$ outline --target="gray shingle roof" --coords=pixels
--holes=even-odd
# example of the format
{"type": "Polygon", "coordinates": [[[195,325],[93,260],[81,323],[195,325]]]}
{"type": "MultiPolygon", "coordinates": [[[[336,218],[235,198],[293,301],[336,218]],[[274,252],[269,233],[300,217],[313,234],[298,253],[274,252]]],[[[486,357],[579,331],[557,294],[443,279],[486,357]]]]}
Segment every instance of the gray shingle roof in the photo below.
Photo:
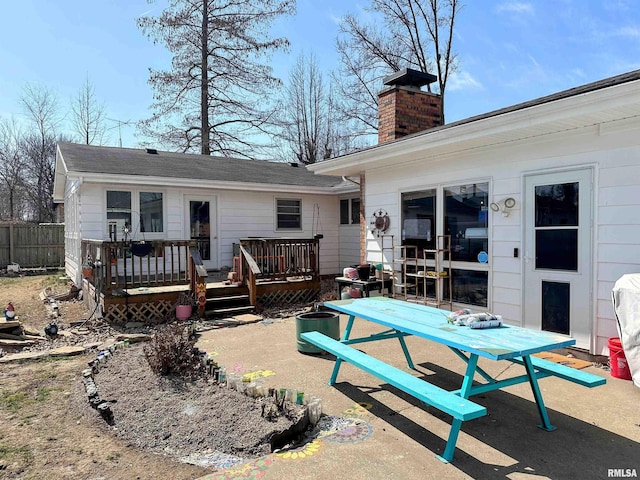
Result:
{"type": "Polygon", "coordinates": [[[341,177],[316,175],[302,165],[295,167],[288,163],[251,160],[160,151],[155,154],[147,153],[146,149],[103,147],[60,142],[58,146],[63,159],[69,171],[80,173],[110,174],[128,176],[147,176],[218,181],[292,186],[333,187],[342,183],[341,177]]]}

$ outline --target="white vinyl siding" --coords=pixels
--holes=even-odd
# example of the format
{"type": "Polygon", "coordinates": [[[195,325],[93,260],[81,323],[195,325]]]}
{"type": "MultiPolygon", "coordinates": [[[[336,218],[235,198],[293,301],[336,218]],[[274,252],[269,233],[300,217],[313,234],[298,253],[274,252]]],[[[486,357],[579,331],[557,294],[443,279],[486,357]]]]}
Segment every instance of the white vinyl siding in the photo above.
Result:
{"type": "MultiPolygon", "coordinates": [[[[596,130],[576,132],[572,135],[555,136],[545,141],[537,140],[528,145],[499,146],[443,157],[436,163],[431,159],[409,164],[400,162],[392,168],[383,168],[367,171],[366,214],[383,207],[391,217],[390,233],[400,239],[400,197],[402,192],[458,183],[469,183],[490,178],[489,201],[498,202],[512,196],[517,202],[506,218],[500,213],[489,212],[489,310],[501,314],[511,324],[522,324],[522,264],[525,254],[522,239],[522,186],[525,173],[595,165],[594,192],[594,299],[581,299],[593,302],[594,320],[592,331],[594,337],[592,353],[606,354],[605,346],[609,337],[617,335],[611,299],[611,290],[616,280],[626,273],[637,273],[640,268],[640,136],[635,132],[616,132],[606,135],[598,135],[596,130]],[[514,257],[514,248],[518,248],[518,258],[514,257]]],[[[379,240],[368,234],[367,249],[370,261],[379,259],[379,240]]]]}

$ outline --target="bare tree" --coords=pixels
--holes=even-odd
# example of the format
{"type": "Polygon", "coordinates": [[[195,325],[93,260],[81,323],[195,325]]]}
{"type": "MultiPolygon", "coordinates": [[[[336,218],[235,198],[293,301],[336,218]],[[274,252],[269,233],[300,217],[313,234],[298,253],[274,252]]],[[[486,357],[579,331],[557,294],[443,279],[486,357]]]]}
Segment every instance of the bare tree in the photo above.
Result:
{"type": "Polygon", "coordinates": [[[141,17],[137,21],[144,34],[154,42],[164,44],[173,56],[171,71],[150,70],[149,82],[154,91],[153,116],[139,124],[140,132],[180,151],[198,151],[206,155],[217,152],[229,155],[250,155],[256,146],[249,139],[251,135],[263,132],[269,124],[273,110],[268,101],[274,87],[281,85],[266,62],[273,51],[289,48],[285,38],[269,38],[268,31],[273,21],[284,15],[293,13],[296,0],[257,0],[251,3],[244,0],[169,0],[167,8],[157,17],[141,17]]]}
{"type": "Polygon", "coordinates": [[[301,54],[290,72],[288,84],[283,93],[282,106],[280,110],[282,126],[282,137],[287,147],[288,153],[284,158],[291,158],[304,164],[311,164],[331,155],[332,146],[331,127],[332,120],[329,110],[331,104],[330,92],[326,86],[315,56],[301,54]]]}
{"type": "Polygon", "coordinates": [[[15,120],[8,120],[0,119],[0,201],[3,207],[0,211],[0,218],[8,218],[11,220],[22,217],[22,195],[24,191],[24,181],[25,161],[22,142],[22,132],[15,120]]]}
{"type": "Polygon", "coordinates": [[[54,91],[43,86],[34,86],[27,83],[20,100],[31,122],[35,128],[26,135],[23,146],[27,168],[26,172],[27,192],[30,198],[33,210],[32,220],[40,222],[49,222],[54,220],[54,207],[52,199],[57,136],[56,131],[61,121],[58,111],[57,95],[54,91]]]}
{"type": "Polygon", "coordinates": [[[75,97],[71,100],[71,121],[75,131],[80,138],[80,141],[88,145],[94,144],[103,145],[105,141],[106,125],[105,111],[104,104],[97,101],[94,87],[88,76],[75,97]]]}
{"type": "Polygon", "coordinates": [[[348,123],[341,122],[337,116],[334,89],[325,77],[314,54],[301,54],[290,71],[287,84],[283,91],[278,117],[281,128],[280,136],[284,144],[282,158],[306,164],[312,164],[328,158],[340,155],[354,149],[354,142],[348,123]]]}
{"type": "Polygon", "coordinates": [[[377,93],[380,89],[382,77],[406,67],[436,74],[438,78],[438,92],[442,98],[442,119],[444,123],[444,100],[447,82],[457,65],[457,58],[452,49],[452,42],[456,17],[462,6],[459,0],[372,0],[368,10],[375,18],[369,23],[364,23],[353,15],[347,15],[342,19],[337,44],[341,64],[339,71],[335,75],[341,98],[340,111],[343,118],[355,120],[359,126],[356,134],[369,135],[377,131],[377,93]]]}

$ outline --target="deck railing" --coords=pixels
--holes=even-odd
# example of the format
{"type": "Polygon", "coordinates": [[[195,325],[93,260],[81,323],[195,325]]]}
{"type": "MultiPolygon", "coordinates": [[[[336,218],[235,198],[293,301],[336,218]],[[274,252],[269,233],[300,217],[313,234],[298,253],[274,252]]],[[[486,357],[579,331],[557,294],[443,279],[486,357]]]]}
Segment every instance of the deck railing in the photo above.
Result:
{"type": "Polygon", "coordinates": [[[193,274],[196,268],[189,248],[196,247],[195,241],[185,240],[153,240],[142,242],[133,242],[129,243],[86,239],[81,242],[81,261],[83,270],[88,272],[85,276],[95,285],[99,286],[104,293],[111,294],[114,290],[187,284],[193,286],[197,280],[193,274]]]}
{"type": "Polygon", "coordinates": [[[282,282],[303,278],[315,279],[319,278],[319,239],[261,238],[249,238],[240,240],[240,250],[241,264],[239,280],[246,284],[249,290],[250,300],[254,305],[255,301],[256,284],[261,281],[282,282]]]}

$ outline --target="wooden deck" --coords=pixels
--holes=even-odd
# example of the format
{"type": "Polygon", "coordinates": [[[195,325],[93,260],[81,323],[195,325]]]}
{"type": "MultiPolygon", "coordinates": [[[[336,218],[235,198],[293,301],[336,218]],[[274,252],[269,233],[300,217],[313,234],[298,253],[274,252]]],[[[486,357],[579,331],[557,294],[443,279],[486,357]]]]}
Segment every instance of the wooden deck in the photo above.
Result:
{"type": "Polygon", "coordinates": [[[237,283],[229,284],[220,281],[210,282],[198,250],[191,240],[158,240],[130,246],[122,243],[91,240],[82,240],[82,255],[90,266],[83,265],[83,290],[86,302],[92,310],[98,311],[98,303],[103,317],[110,322],[120,323],[134,320],[149,323],[158,323],[175,318],[175,308],[181,295],[187,292],[197,299],[198,314],[202,317],[217,312],[223,314],[297,303],[309,303],[318,299],[320,288],[318,249],[318,239],[251,238],[240,240],[240,257],[234,257],[233,262],[237,283]],[[145,252],[134,248],[145,246],[145,252]]]}

